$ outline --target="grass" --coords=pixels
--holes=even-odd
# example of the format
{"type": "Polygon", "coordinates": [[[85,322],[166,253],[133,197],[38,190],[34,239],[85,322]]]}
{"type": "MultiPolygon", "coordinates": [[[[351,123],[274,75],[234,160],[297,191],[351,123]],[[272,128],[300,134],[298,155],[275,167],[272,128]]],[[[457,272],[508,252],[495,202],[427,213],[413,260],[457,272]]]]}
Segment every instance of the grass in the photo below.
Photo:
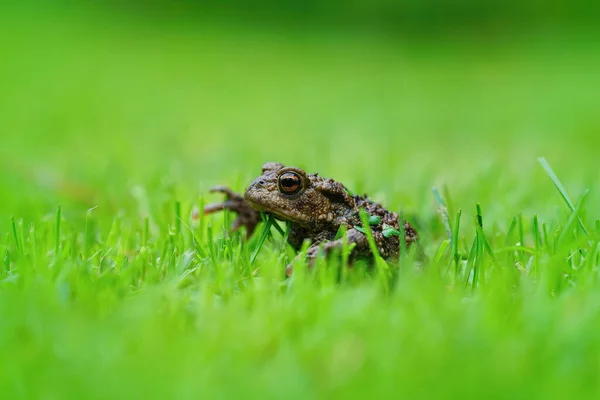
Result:
{"type": "Polygon", "coordinates": [[[15,38],[6,46],[2,72],[0,180],[0,388],[5,398],[187,398],[210,397],[315,398],[401,397],[412,398],[593,398],[598,392],[600,308],[598,242],[600,238],[597,155],[599,119],[594,101],[600,88],[599,51],[588,39],[546,35],[511,41],[458,40],[416,43],[372,36],[314,35],[211,28],[179,28],[94,20],[28,18],[18,15],[1,25],[2,36],[15,38]],[[297,267],[293,279],[284,279],[285,264],[295,256],[277,231],[258,229],[250,240],[228,230],[232,215],[191,218],[205,204],[219,199],[207,191],[213,184],[227,184],[241,191],[268,159],[294,164],[344,182],[355,192],[365,192],[412,221],[418,228],[428,261],[422,271],[414,270],[414,254],[404,255],[391,269],[344,271],[339,281],[336,261],[320,261],[313,273],[297,267]]]}

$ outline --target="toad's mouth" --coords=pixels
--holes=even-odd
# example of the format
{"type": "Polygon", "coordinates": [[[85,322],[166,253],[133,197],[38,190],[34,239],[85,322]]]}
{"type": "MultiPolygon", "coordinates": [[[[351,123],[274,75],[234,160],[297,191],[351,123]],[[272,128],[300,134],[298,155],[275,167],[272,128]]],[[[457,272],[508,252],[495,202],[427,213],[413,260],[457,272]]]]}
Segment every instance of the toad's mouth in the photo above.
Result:
{"type": "Polygon", "coordinates": [[[283,210],[275,208],[264,202],[259,199],[254,199],[246,194],[245,199],[251,206],[255,210],[259,212],[265,213],[274,217],[278,220],[286,222],[290,222],[294,223],[301,224],[305,222],[301,217],[298,212],[291,210],[283,210]]]}
{"type": "Polygon", "coordinates": [[[254,210],[271,215],[280,220],[292,220],[289,217],[275,209],[259,201],[253,200],[246,197],[246,200],[251,206],[254,210]]]}
{"type": "Polygon", "coordinates": [[[253,196],[249,188],[244,194],[244,200],[255,210],[261,212],[266,212],[270,211],[269,208],[262,197],[257,196],[253,196]]]}

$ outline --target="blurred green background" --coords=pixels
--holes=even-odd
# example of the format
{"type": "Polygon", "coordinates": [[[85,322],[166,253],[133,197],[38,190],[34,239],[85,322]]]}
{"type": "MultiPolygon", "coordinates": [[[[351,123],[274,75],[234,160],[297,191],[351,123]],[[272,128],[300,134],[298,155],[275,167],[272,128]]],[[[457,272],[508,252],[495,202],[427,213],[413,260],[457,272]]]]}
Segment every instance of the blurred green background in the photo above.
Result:
{"type": "MultiPolygon", "coordinates": [[[[535,166],[537,156],[544,155],[559,166],[576,191],[597,176],[594,169],[574,167],[594,162],[600,120],[597,98],[600,88],[600,54],[594,2],[541,2],[407,1],[300,2],[242,1],[208,5],[191,1],[109,2],[22,2],[4,5],[0,25],[3,55],[0,70],[2,136],[0,188],[3,194],[0,221],[3,227],[10,216],[33,217],[55,209],[58,203],[83,207],[112,204],[118,209],[129,200],[131,186],[173,183],[190,200],[214,183],[228,183],[240,190],[266,160],[278,160],[334,177],[359,190],[365,190],[394,207],[431,215],[431,185],[449,184],[464,208],[478,201],[493,209],[525,204],[544,212],[543,186],[533,188],[529,182],[542,176],[535,166]],[[478,179],[491,179],[497,191],[491,191],[478,179]]],[[[115,209],[100,207],[99,212],[114,213],[115,209]]]]}

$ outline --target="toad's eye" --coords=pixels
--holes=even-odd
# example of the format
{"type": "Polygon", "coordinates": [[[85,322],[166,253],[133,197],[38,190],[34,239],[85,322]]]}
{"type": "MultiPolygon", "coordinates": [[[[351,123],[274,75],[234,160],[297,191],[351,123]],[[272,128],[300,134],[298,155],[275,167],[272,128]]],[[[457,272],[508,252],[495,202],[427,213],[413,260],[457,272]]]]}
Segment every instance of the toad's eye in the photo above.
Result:
{"type": "Polygon", "coordinates": [[[299,193],[302,189],[302,179],[297,173],[293,172],[286,172],[279,176],[278,181],[278,185],[280,192],[286,195],[293,195],[299,193]]]}

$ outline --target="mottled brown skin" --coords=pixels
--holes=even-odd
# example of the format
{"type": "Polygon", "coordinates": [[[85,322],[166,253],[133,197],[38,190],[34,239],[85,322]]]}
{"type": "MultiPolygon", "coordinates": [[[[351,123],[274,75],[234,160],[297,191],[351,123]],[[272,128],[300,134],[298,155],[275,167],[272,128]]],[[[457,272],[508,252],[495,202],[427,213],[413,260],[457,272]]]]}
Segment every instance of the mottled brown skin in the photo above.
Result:
{"type": "MultiPolygon", "coordinates": [[[[341,225],[347,227],[347,239],[349,244],[355,244],[352,253],[353,258],[362,256],[371,257],[372,254],[365,234],[354,228],[362,226],[358,209],[363,208],[372,217],[380,217],[380,223],[370,226],[379,254],[386,259],[392,259],[398,256],[400,247],[399,238],[394,235],[386,238],[383,234],[384,224],[399,230],[399,218],[396,213],[388,211],[380,205],[371,201],[365,196],[351,195],[342,184],[331,179],[325,179],[315,174],[307,174],[298,168],[286,167],[279,163],[269,162],[262,166],[262,174],[249,185],[243,198],[224,187],[218,187],[212,190],[225,193],[226,202],[207,206],[204,211],[206,214],[223,209],[230,209],[238,214],[238,218],[234,221],[233,230],[245,225],[250,236],[260,220],[259,211],[271,214],[280,220],[290,222],[289,243],[298,251],[305,240],[312,240],[306,256],[313,260],[322,248],[326,255],[333,249],[342,247],[343,239],[334,239],[341,225]]],[[[417,240],[417,233],[408,222],[404,221],[405,240],[408,247],[417,240]]]]}

